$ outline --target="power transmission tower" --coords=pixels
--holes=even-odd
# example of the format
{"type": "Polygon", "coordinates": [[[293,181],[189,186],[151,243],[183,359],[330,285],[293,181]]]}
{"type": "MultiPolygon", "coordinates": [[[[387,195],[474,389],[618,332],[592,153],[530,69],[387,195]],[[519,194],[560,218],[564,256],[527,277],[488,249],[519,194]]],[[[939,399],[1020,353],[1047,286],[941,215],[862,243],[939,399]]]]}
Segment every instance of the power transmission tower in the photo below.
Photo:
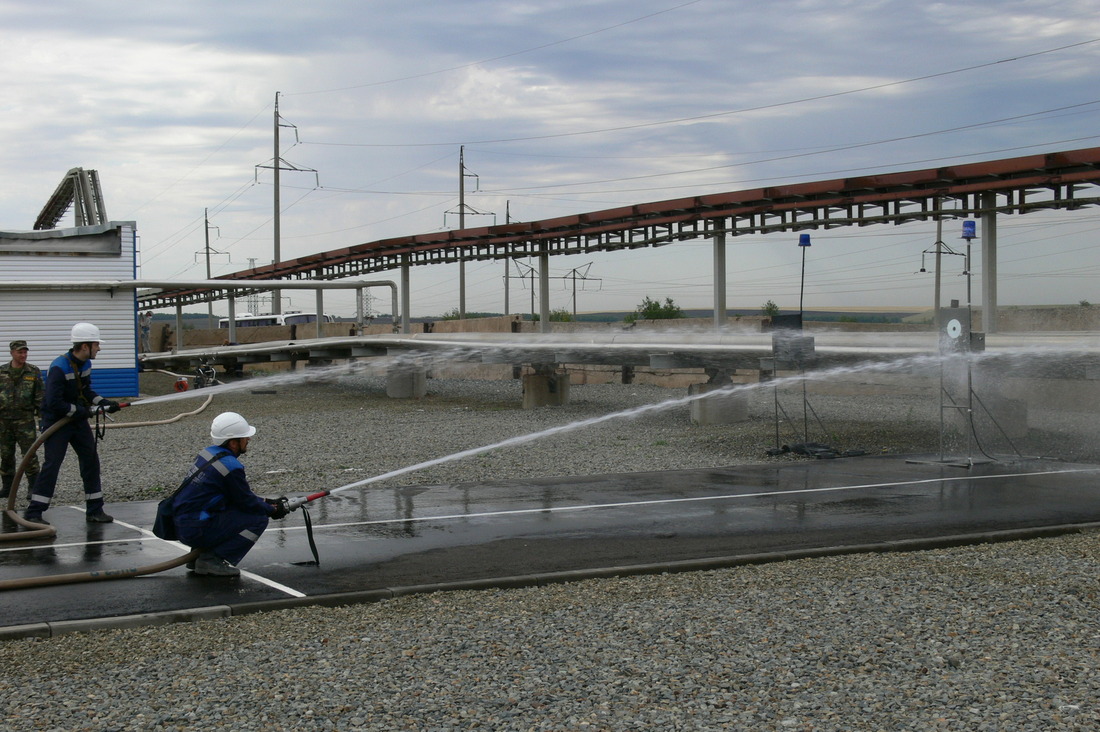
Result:
{"type": "Polygon", "coordinates": [[[587,276],[592,264],[591,262],[572,270],[562,278],[572,282],[572,311],[574,319],[576,319],[577,313],[577,303],[576,299],[577,287],[577,281],[581,279],[581,285],[583,290],[586,281],[593,281],[600,284],[597,290],[602,289],[602,278],[595,278],[587,276]]]}
{"type": "MultiPolygon", "coordinates": [[[[261,296],[257,293],[253,293],[246,296],[246,306],[251,314],[256,314],[261,312],[261,296]]],[[[249,267],[254,270],[257,258],[253,257],[249,257],[249,267]]]]}
{"type": "MultiPolygon", "coordinates": [[[[576,304],[577,281],[580,279],[582,290],[585,282],[590,281],[602,283],[602,279],[588,276],[592,262],[572,270],[564,275],[550,276],[546,279],[557,279],[572,282],[572,293],[573,314],[575,318],[577,313],[576,304]]],[[[536,288],[535,284],[538,271],[535,267],[515,260],[516,267],[520,274],[505,274],[506,285],[508,279],[518,279],[522,282],[530,278],[531,302],[531,315],[533,320],[536,314],[535,303],[536,288]]]]}

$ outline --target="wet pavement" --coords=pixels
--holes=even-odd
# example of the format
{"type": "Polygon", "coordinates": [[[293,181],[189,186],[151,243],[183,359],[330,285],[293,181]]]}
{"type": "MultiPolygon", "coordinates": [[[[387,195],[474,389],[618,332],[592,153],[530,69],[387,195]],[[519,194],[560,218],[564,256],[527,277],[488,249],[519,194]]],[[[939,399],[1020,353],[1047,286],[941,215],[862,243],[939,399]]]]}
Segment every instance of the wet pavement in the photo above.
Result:
{"type": "MultiPolygon", "coordinates": [[[[461,586],[516,585],[594,575],[728,565],[777,553],[797,556],[859,545],[865,549],[913,548],[948,539],[1100,522],[1100,466],[1037,460],[968,465],[893,456],[875,456],[707,469],[380,489],[370,485],[333,494],[309,505],[320,563],[314,566],[301,511],[272,525],[241,564],[241,578],[199,577],[182,567],[134,578],[0,591],[0,626],[131,616],[214,607],[259,609],[289,601],[298,602],[356,600],[377,590],[379,598],[436,585],[461,586]]],[[[88,526],[79,507],[56,506],[46,514],[59,533],[45,542],[0,541],[0,580],[143,567],[179,557],[187,548],[157,539],[149,531],[157,504],[151,501],[108,505],[116,523],[88,526]]],[[[18,529],[5,517],[4,534],[18,529]]]]}

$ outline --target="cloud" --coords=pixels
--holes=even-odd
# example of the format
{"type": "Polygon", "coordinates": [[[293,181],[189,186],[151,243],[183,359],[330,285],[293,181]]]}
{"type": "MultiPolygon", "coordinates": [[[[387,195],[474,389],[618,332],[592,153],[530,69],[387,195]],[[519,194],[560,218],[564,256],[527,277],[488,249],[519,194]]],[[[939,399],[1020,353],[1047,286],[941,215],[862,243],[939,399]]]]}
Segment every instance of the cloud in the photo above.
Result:
{"type": "MultiPolygon", "coordinates": [[[[941,164],[927,160],[969,160],[1093,144],[1055,142],[1093,134],[1097,111],[1085,109],[863,147],[850,145],[917,135],[1095,99],[1093,76],[1100,43],[1033,57],[1034,52],[1100,37],[1100,11],[1084,0],[972,0],[929,4],[876,0],[705,0],[680,7],[676,0],[633,0],[433,3],[426,0],[337,0],[278,8],[253,0],[152,3],[0,0],[0,73],[4,76],[6,113],[0,117],[0,229],[28,228],[65,171],[77,165],[99,169],[110,216],[138,220],[146,276],[202,273],[203,210],[209,210],[218,248],[233,256],[221,273],[271,258],[271,171],[254,166],[271,162],[275,92],[284,121],[297,127],[281,129],[283,158],[319,172],[283,174],[282,253],[292,256],[456,225],[458,144],[466,143],[466,168],[478,176],[482,193],[470,193],[470,205],[504,218],[532,219],[719,190],[941,164]],[[1006,62],[903,84],[898,82],[998,61],[1006,62]],[[1018,153],[987,152],[1024,145],[1018,153]]],[[[630,310],[645,294],[660,298],[663,277],[688,305],[708,305],[709,243],[601,257],[621,280],[599,297],[630,310]]],[[[415,268],[414,310],[455,307],[452,267],[415,268]]],[[[784,263],[767,237],[747,237],[738,242],[738,267],[765,276],[784,263]]],[[[492,264],[469,293],[470,309],[499,309],[500,267],[492,264]]],[[[866,253],[897,281],[908,281],[912,255],[866,253]]],[[[1100,295],[1067,295],[1063,280],[1051,279],[1043,297],[1100,300],[1100,295]]],[[[848,300],[861,296],[838,276],[835,297],[848,300]]],[[[919,252],[928,231],[918,231],[904,247],[919,252]]],[[[760,298],[731,272],[731,300],[739,288],[760,298]]],[[[553,268],[584,264],[564,257],[553,268]]]]}

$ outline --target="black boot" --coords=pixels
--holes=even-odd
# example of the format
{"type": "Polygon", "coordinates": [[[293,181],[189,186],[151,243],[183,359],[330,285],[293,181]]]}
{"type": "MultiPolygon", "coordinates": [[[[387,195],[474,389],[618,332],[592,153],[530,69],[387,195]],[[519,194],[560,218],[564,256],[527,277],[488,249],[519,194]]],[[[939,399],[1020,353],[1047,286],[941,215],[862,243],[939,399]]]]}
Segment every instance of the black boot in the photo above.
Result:
{"type": "Polygon", "coordinates": [[[0,481],[2,481],[2,485],[0,485],[0,499],[7,498],[9,494],[10,484],[14,477],[13,475],[3,474],[0,477],[0,481]]]}

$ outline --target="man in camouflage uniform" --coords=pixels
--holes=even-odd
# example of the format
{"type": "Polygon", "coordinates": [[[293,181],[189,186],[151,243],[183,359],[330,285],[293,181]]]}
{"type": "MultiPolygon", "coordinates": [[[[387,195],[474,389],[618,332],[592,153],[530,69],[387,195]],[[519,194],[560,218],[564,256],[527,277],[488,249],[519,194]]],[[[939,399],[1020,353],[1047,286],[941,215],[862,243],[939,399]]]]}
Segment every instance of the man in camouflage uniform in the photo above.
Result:
{"type": "MultiPolygon", "coordinates": [[[[37,438],[35,417],[39,414],[44,385],[41,371],[37,366],[27,363],[28,347],[26,340],[16,340],[9,343],[11,359],[9,363],[0,367],[0,478],[3,484],[0,488],[0,498],[7,498],[18,464],[15,459],[15,448],[17,444],[24,456],[37,438]]],[[[40,470],[37,455],[32,454],[25,472],[28,483],[28,496],[40,470]]]]}

